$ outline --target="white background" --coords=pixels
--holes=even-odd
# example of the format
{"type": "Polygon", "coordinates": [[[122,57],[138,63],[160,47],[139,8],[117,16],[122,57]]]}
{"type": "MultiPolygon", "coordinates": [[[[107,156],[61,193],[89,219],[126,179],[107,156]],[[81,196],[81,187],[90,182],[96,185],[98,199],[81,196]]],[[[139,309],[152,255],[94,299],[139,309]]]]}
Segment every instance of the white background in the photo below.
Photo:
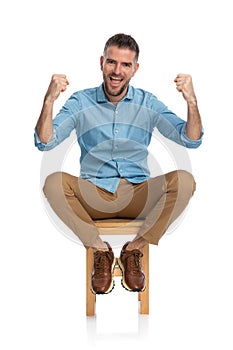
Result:
{"type": "MultiPolygon", "coordinates": [[[[125,346],[137,349],[152,347],[159,350],[177,349],[184,350],[213,348],[231,350],[233,346],[232,333],[233,310],[232,299],[233,290],[232,285],[232,173],[231,169],[232,131],[232,21],[230,1],[187,1],[180,0],[146,1],[59,1],[31,1],[23,0],[3,2],[0,9],[1,43],[1,201],[0,270],[0,348],[5,350],[12,349],[76,349],[80,347],[101,349],[105,346],[113,349],[125,346]],[[138,317],[136,295],[124,291],[118,282],[113,292],[106,296],[98,297],[97,318],[87,321],[85,315],[85,250],[59,232],[46,213],[40,190],[40,168],[43,155],[33,145],[33,131],[42,105],[43,97],[53,73],[66,73],[70,82],[69,88],[56,103],[55,113],[73,91],[101,84],[102,77],[99,67],[99,60],[105,41],[116,32],[131,34],[140,44],[140,68],[132,82],[134,86],[143,88],[152,92],[175,112],[186,118],[185,104],[173,81],[177,73],[191,73],[193,79],[206,134],[200,149],[188,151],[197,185],[197,190],[186,216],[175,232],[164,236],[158,247],[151,246],[150,271],[150,317],[138,317]]],[[[78,171],[78,157],[73,166],[78,171]]]]}

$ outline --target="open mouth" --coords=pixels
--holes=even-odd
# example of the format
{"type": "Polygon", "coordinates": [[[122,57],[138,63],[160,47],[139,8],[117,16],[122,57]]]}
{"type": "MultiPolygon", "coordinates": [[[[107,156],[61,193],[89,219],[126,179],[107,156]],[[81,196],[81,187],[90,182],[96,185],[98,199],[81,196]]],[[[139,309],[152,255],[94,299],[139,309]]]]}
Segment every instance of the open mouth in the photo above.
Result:
{"type": "Polygon", "coordinates": [[[123,80],[123,78],[114,77],[110,77],[110,82],[111,80],[112,85],[119,85],[123,80]]]}

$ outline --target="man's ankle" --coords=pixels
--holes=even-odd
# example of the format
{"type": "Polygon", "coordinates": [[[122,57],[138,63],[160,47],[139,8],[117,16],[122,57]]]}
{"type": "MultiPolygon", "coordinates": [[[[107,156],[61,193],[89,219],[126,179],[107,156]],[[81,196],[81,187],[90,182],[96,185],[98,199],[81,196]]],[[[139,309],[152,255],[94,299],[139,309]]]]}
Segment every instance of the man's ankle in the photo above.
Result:
{"type": "Polygon", "coordinates": [[[145,245],[149,244],[148,243],[143,237],[139,237],[130,242],[129,243],[126,248],[126,250],[139,250],[141,251],[145,245]]]}
{"type": "Polygon", "coordinates": [[[96,240],[92,245],[92,249],[93,247],[94,251],[108,251],[109,249],[106,243],[102,241],[98,236],[96,240]]]}

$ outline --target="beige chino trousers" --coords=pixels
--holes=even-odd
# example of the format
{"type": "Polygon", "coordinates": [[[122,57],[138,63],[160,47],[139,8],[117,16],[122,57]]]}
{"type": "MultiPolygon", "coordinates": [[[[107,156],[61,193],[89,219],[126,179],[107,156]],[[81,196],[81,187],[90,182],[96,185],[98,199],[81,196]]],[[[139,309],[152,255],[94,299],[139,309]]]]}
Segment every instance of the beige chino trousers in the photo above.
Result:
{"type": "Polygon", "coordinates": [[[62,172],[57,172],[50,175],[46,178],[43,190],[46,197],[51,207],[59,217],[79,238],[85,247],[92,246],[99,234],[97,229],[94,224],[93,220],[100,219],[115,218],[144,219],[144,222],[140,230],[139,235],[152,244],[157,244],[172,222],[177,219],[187,206],[196,188],[195,182],[193,177],[189,172],[182,170],[177,170],[148,180],[138,184],[133,184],[122,178],[115,194],[111,193],[102,188],[96,186],[87,180],[62,172]]]}

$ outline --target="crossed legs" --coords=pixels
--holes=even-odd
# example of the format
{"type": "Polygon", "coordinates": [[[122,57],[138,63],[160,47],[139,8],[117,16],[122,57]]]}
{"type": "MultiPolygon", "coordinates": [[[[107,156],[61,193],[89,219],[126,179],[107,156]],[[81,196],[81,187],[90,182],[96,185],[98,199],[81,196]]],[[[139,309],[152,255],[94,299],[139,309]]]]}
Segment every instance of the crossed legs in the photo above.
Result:
{"type": "Polygon", "coordinates": [[[116,193],[111,193],[101,188],[97,187],[88,181],[63,172],[54,173],[48,176],[43,189],[48,201],[55,212],[60,218],[80,239],[85,246],[103,250],[108,249],[106,245],[101,239],[93,221],[97,219],[117,218],[144,219],[144,223],[135,239],[129,243],[129,249],[141,249],[146,243],[157,244],[172,222],[177,219],[187,206],[189,201],[195,190],[195,182],[192,175],[186,171],[178,170],[159,176],[138,184],[132,184],[124,179],[121,180],[116,193]]]}

